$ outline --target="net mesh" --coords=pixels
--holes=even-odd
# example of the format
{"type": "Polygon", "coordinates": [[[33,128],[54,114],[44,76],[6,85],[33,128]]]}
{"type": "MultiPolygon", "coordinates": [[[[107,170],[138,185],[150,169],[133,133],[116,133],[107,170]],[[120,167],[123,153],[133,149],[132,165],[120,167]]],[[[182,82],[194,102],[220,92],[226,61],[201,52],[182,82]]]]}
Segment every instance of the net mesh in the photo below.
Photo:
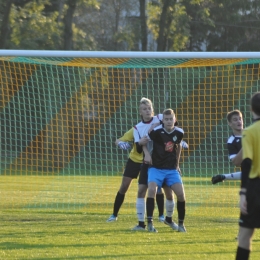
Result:
{"type": "MultiPolygon", "coordinates": [[[[189,207],[200,205],[211,208],[213,214],[219,211],[218,204],[226,211],[237,206],[237,192],[238,182],[227,182],[213,187],[210,181],[212,175],[237,171],[229,162],[226,143],[231,131],[226,120],[227,111],[238,109],[243,112],[245,127],[251,123],[248,101],[253,92],[259,91],[259,59],[126,59],[19,57],[0,57],[0,81],[1,89],[0,102],[1,124],[1,171],[0,180],[1,200],[0,204],[2,208],[30,207],[49,208],[82,208],[86,207],[98,210],[111,208],[120,183],[125,164],[128,157],[128,152],[120,150],[114,145],[115,141],[140,120],[138,109],[140,99],[145,96],[153,101],[156,114],[169,107],[175,111],[179,125],[185,130],[184,139],[189,145],[188,149],[182,151],[181,166],[189,207]]],[[[134,206],[136,193],[132,192],[124,206],[134,206]]]]}

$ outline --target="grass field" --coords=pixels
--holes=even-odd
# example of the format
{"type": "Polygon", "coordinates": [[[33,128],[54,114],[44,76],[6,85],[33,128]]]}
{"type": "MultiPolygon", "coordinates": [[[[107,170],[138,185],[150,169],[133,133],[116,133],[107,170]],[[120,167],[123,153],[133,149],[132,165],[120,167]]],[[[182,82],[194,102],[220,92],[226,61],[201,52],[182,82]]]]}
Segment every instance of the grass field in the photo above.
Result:
{"type": "MultiPolygon", "coordinates": [[[[106,219],[112,212],[114,197],[118,189],[121,179],[120,177],[82,176],[5,176],[1,175],[0,180],[1,209],[0,234],[0,259],[153,259],[173,259],[178,260],[217,259],[221,260],[234,259],[237,245],[235,238],[238,228],[237,220],[238,216],[238,184],[234,181],[212,186],[208,178],[184,177],[187,200],[187,210],[185,224],[188,232],[185,234],[172,231],[168,226],[157,221],[157,210],[154,224],[160,233],[134,232],[130,229],[136,224],[135,207],[135,201],[137,186],[135,181],[127,194],[117,222],[113,223],[106,223],[106,219]]],[[[257,230],[254,237],[251,260],[260,260],[260,234],[257,230]]],[[[177,217],[176,209],[173,217],[177,217]]]]}

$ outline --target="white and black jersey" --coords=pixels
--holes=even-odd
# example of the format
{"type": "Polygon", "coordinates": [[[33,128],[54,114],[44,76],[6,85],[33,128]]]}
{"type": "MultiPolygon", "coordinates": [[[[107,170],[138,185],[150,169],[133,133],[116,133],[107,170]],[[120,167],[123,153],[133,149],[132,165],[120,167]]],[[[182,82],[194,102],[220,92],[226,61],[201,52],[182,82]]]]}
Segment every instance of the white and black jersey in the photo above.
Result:
{"type": "Polygon", "coordinates": [[[231,135],[228,140],[227,142],[227,146],[229,155],[229,160],[233,159],[238,153],[241,150],[242,146],[242,136],[232,135],[231,135]]]}
{"type": "MultiPolygon", "coordinates": [[[[161,114],[156,115],[158,116],[153,116],[150,121],[146,122],[142,121],[138,123],[138,124],[134,126],[134,142],[137,143],[138,143],[141,138],[145,136],[148,136],[148,132],[151,126],[154,124],[158,123],[162,123],[163,115],[161,114]]],[[[153,144],[152,141],[149,141],[147,144],[147,148],[150,153],[151,153],[153,148],[153,144]]]]}
{"type": "Polygon", "coordinates": [[[177,150],[178,147],[183,138],[184,133],[183,129],[176,127],[170,132],[168,132],[164,129],[162,125],[160,125],[150,132],[149,136],[153,143],[152,161],[153,167],[160,169],[176,169],[178,165],[177,150]]]}

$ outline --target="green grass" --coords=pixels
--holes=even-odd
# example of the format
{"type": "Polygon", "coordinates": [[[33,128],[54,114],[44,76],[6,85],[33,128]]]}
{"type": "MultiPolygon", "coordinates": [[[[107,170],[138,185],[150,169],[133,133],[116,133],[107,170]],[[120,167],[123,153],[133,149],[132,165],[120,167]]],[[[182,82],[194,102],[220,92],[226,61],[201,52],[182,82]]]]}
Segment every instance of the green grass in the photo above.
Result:
{"type": "MultiPolygon", "coordinates": [[[[117,222],[109,224],[105,222],[112,211],[114,198],[122,178],[116,177],[56,176],[0,176],[1,213],[0,230],[0,259],[173,259],[177,260],[216,259],[222,260],[235,258],[235,253],[237,245],[235,238],[238,228],[237,220],[238,216],[238,184],[229,182],[212,186],[207,178],[184,178],[187,200],[186,226],[188,233],[184,234],[172,231],[168,226],[157,221],[157,210],[154,224],[160,233],[134,232],[130,230],[136,223],[135,208],[135,201],[137,185],[135,181],[127,194],[117,222]]],[[[260,260],[260,235],[257,231],[254,236],[251,260],[260,260]]],[[[178,213],[175,208],[174,218],[178,213]]]]}

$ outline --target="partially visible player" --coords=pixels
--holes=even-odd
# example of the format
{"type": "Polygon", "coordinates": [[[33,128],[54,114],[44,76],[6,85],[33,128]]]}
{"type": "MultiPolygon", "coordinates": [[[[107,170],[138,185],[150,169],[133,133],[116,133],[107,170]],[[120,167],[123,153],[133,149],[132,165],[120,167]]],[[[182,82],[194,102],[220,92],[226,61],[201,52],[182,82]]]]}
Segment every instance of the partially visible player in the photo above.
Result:
{"type": "Polygon", "coordinates": [[[252,96],[251,101],[251,111],[253,116],[254,122],[251,126],[247,127],[243,132],[242,138],[243,158],[241,166],[242,174],[241,178],[240,203],[240,209],[239,232],[238,245],[236,255],[236,260],[248,260],[250,253],[253,234],[256,228],[260,228],[260,92],[257,92],[252,96]]]}
{"type": "MultiPolygon", "coordinates": [[[[143,152],[144,149],[147,149],[149,154],[151,153],[152,149],[152,143],[148,137],[148,131],[152,126],[160,124],[162,119],[162,114],[155,116],[154,115],[153,105],[151,101],[147,98],[143,98],[140,100],[139,111],[142,121],[135,126],[134,133],[134,139],[137,146],[138,151],[143,152]],[[143,138],[147,138],[149,142],[144,146],[139,142],[143,138]]],[[[138,182],[138,191],[136,203],[136,208],[138,223],[132,230],[137,231],[144,231],[146,227],[145,222],[145,215],[146,209],[145,198],[148,186],[147,184],[148,176],[148,169],[150,162],[150,155],[148,159],[145,153],[144,159],[144,163],[141,170],[138,182]]],[[[174,201],[173,194],[172,190],[168,187],[164,187],[164,190],[166,198],[166,208],[167,216],[172,216],[174,207],[174,201]]],[[[159,189],[159,193],[162,191],[159,189]]],[[[164,219],[161,220],[164,221],[164,219]]]]}
{"type": "MultiPolygon", "coordinates": [[[[235,166],[240,167],[242,160],[242,147],[241,142],[243,127],[243,118],[242,113],[238,110],[232,110],[234,111],[230,111],[227,115],[227,119],[228,123],[231,128],[233,133],[229,138],[227,142],[227,146],[230,160],[235,166]]],[[[241,178],[241,172],[235,172],[233,173],[217,175],[216,175],[212,177],[212,184],[216,184],[217,183],[222,182],[225,180],[240,180],[241,178]]]]}
{"type": "MultiPolygon", "coordinates": [[[[137,178],[141,169],[141,166],[143,162],[143,154],[137,151],[137,149],[136,144],[133,144],[133,147],[130,152],[129,157],[126,164],[122,179],[121,185],[117,193],[115,198],[113,210],[113,214],[107,219],[107,222],[112,222],[117,220],[118,213],[124,201],[125,195],[129,188],[133,180],[137,178]]],[[[133,143],[134,137],[133,133],[135,129],[131,128],[130,130],[126,132],[123,136],[116,140],[115,144],[120,148],[124,150],[127,150],[131,148],[131,146],[128,142],[133,143]]],[[[147,143],[147,138],[144,138],[139,141],[143,145],[147,143]]],[[[164,205],[159,205],[159,208],[164,208],[164,205]]]]}
{"type": "MultiPolygon", "coordinates": [[[[179,168],[179,162],[181,151],[181,143],[184,133],[183,129],[175,126],[176,119],[173,109],[166,109],[163,113],[163,124],[157,127],[149,133],[149,138],[153,141],[152,160],[152,164],[148,171],[148,192],[146,204],[147,206],[147,228],[149,232],[157,232],[153,225],[153,214],[155,203],[154,201],[157,188],[161,189],[164,183],[173,190],[177,197],[178,225],[172,222],[172,218],[170,217],[165,219],[165,224],[169,225],[171,228],[180,232],[186,232],[186,228],[184,227],[185,209],[185,193],[181,177],[178,170],[179,168]]],[[[149,159],[149,153],[146,154],[146,158],[149,159]]]]}

